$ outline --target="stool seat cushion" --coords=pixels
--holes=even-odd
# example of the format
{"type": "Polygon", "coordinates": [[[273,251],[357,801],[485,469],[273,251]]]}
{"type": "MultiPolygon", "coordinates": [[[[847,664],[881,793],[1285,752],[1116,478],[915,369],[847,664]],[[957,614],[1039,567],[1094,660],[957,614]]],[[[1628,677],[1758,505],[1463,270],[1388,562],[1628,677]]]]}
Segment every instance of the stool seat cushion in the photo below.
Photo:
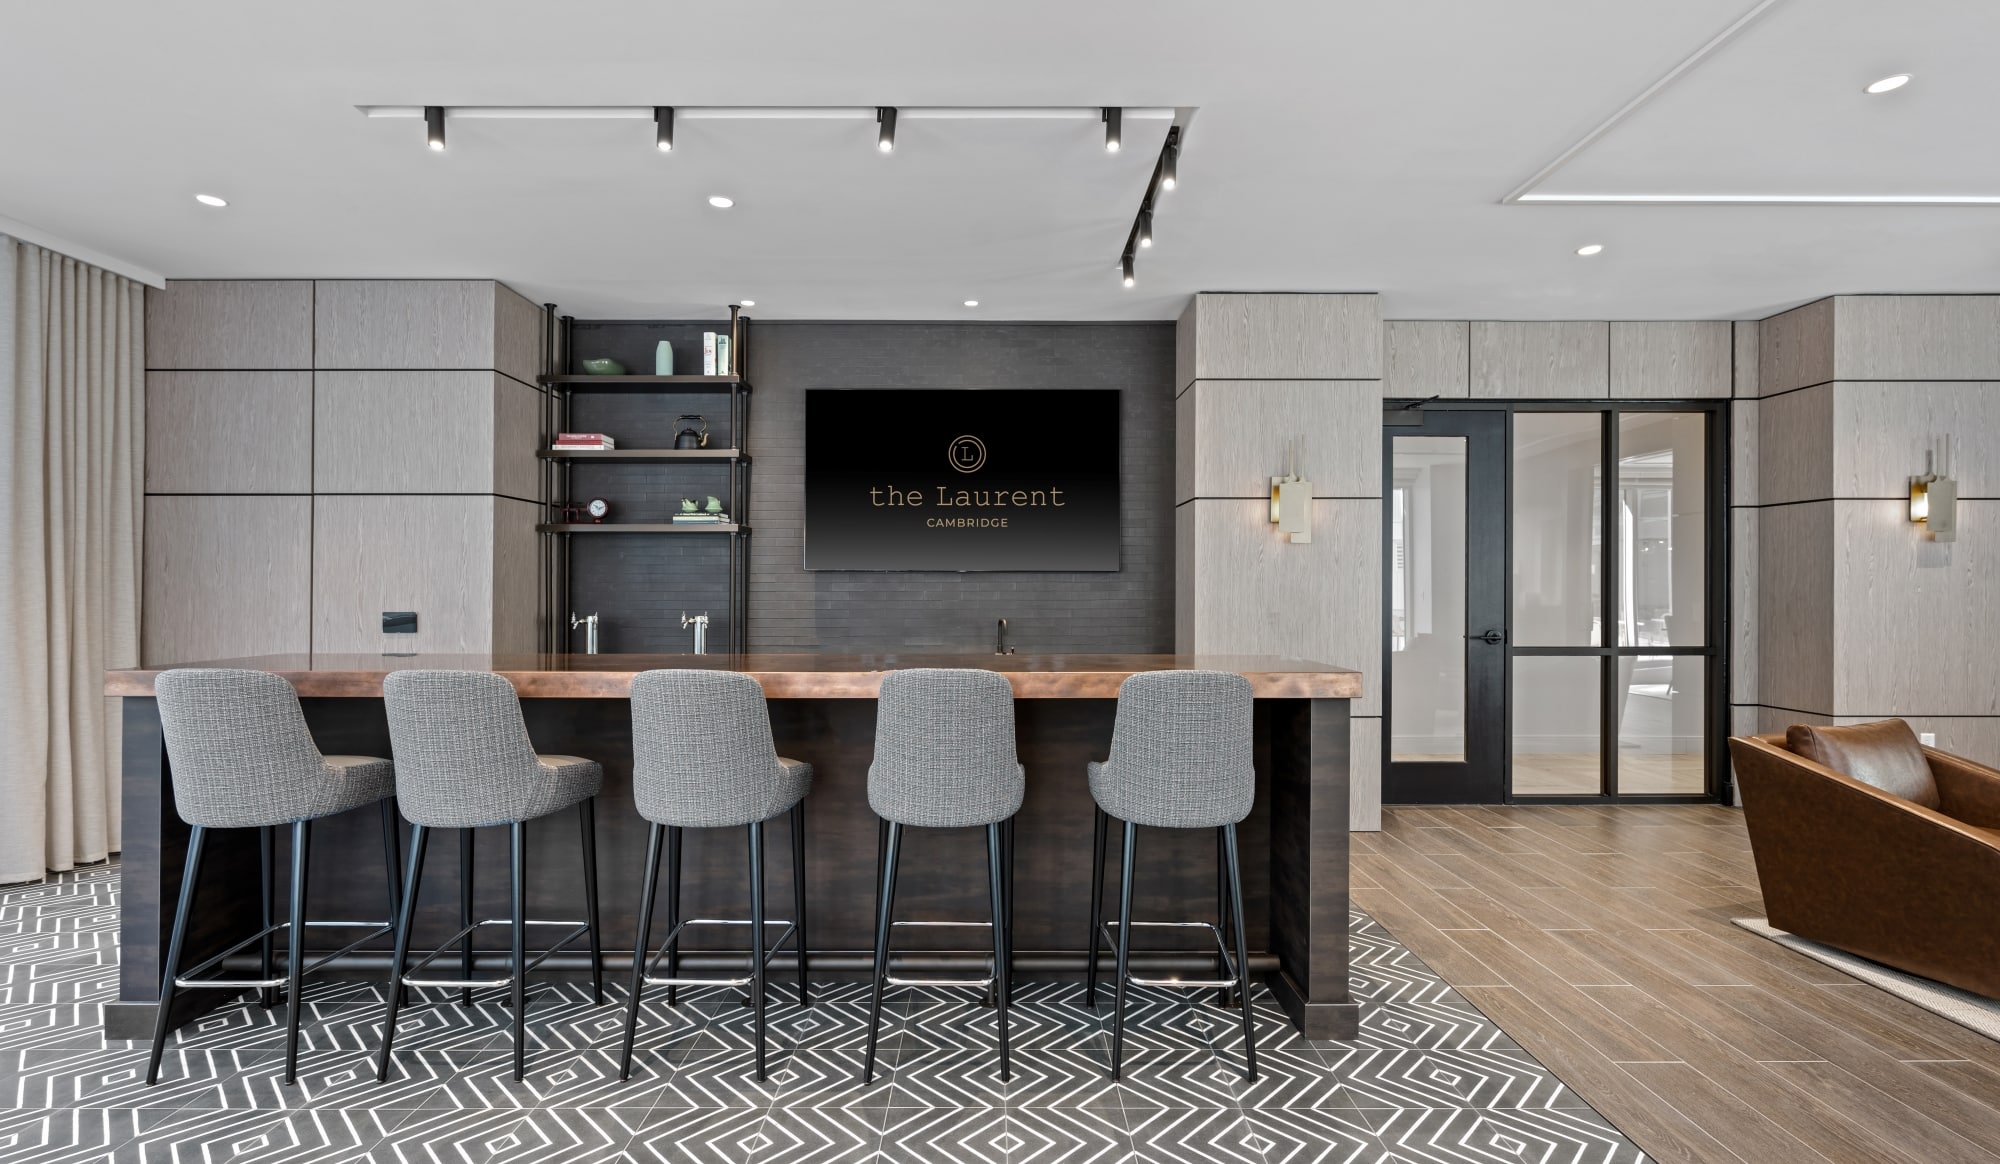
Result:
{"type": "Polygon", "coordinates": [[[868,774],[867,795],[872,810],[884,820],[900,825],[931,828],[986,826],[1010,820],[1022,806],[1026,775],[1016,753],[1012,686],[1004,675],[980,669],[913,668],[891,671],[879,688],[874,756],[868,774]]]}
{"type": "Polygon", "coordinates": [[[1121,683],[1109,759],[1087,764],[1089,787],[1095,802],[1109,815],[1140,826],[1164,828],[1215,828],[1241,822],[1251,811],[1256,793],[1252,752],[1253,702],[1250,685],[1242,676],[1225,672],[1182,670],[1137,673],[1121,683]]]}
{"type": "Polygon", "coordinates": [[[398,805],[405,819],[428,828],[477,828],[535,819],[575,805],[599,793],[603,769],[593,761],[570,755],[539,756],[533,747],[514,688],[504,676],[488,672],[407,670],[390,672],[383,680],[384,705],[396,764],[398,805]]]}
{"type": "Polygon", "coordinates": [[[315,815],[329,815],[376,803],[395,794],[395,776],[392,762],[386,758],[354,755],[328,755],[323,757],[328,776],[328,793],[324,803],[326,810],[315,815]]]}
{"type": "Polygon", "coordinates": [[[657,669],[635,674],[631,687],[634,805],[642,819],[672,828],[726,828],[758,824],[791,810],[810,792],[812,766],[777,756],[763,688],[753,676],[736,672],[693,669],[657,669]]]}

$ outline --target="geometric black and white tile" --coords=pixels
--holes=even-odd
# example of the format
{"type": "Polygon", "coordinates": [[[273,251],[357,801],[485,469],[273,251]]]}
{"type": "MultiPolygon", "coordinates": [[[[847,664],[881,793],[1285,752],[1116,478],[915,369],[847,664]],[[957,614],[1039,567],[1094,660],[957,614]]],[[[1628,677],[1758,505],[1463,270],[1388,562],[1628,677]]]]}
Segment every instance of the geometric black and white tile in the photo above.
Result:
{"type": "Polygon", "coordinates": [[[997,1079],[992,1011],[964,992],[912,991],[891,1000],[875,1087],[857,1086],[866,1014],[861,984],[828,982],[804,1011],[773,994],[768,1081],[754,1081],[748,1014],[732,994],[695,994],[676,1009],[649,1003],[631,1081],[616,1078],[622,1006],[593,1006],[579,986],[553,982],[532,995],[528,1077],[512,1081],[504,1007],[421,1004],[403,1012],[390,1083],[375,1084],[371,1056],[383,1010],[377,988],[337,979],[310,985],[298,1084],[281,1085],[281,1009],[228,1008],[182,1031],[168,1049],[159,1086],[144,1087],[145,1046],[101,1039],[98,1006],[115,995],[117,868],[107,864],[0,892],[0,1164],[102,1161],[184,1164],[335,1162],[402,1164],[642,1164],[661,1160],[742,1164],[1180,1164],[1194,1160],[1283,1164],[1643,1161],[1636,1148],[1365,914],[1352,916],[1353,986],[1365,1009],[1356,1042],[1312,1044],[1297,1038],[1267,997],[1259,997],[1259,1080],[1244,1082],[1237,1017],[1193,993],[1137,990],[1128,1010],[1125,1082],[1106,1080],[1103,1019],[1082,1008],[1075,983],[1023,983],[1012,1015],[1013,1080],[997,1079]]]}

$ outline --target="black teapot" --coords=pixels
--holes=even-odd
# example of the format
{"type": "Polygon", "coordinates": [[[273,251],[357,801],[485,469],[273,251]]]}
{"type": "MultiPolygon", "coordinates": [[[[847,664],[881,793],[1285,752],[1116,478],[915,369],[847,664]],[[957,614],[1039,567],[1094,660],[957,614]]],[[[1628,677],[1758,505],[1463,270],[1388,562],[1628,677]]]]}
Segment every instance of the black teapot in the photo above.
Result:
{"type": "Polygon", "coordinates": [[[673,446],[676,450],[689,450],[706,448],[709,444],[710,435],[704,415],[684,414],[677,418],[676,423],[678,427],[673,446]]]}

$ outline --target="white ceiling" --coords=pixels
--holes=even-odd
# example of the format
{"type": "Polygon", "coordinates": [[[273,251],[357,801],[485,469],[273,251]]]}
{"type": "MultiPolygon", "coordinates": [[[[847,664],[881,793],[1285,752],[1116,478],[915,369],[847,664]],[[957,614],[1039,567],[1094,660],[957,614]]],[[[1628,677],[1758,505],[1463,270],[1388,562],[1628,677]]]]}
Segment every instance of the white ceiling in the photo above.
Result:
{"type": "MultiPolygon", "coordinates": [[[[397,0],[17,3],[7,4],[0,48],[0,213],[74,247],[172,277],[496,277],[579,316],[689,317],[748,296],[768,318],[1144,319],[1173,317],[1193,290],[1377,290],[1389,318],[1750,318],[1831,292],[2000,290],[2000,207],[1503,204],[1504,198],[1754,7],[1756,0],[1290,0],[1055,0],[664,3],[397,0]],[[904,122],[892,157],[875,153],[872,122],[683,121],[671,156],[657,153],[647,121],[453,121],[446,154],[425,150],[420,121],[363,118],[356,105],[1119,105],[1193,108],[1177,191],[1166,196],[1135,289],[1120,288],[1115,268],[1164,125],[1129,123],[1125,152],[1108,157],[1094,122],[904,122]],[[197,190],[231,199],[219,212],[194,203],[197,190]],[[705,204],[713,192],[738,200],[726,213],[705,204]]],[[[2000,6],[1985,0],[1782,0],[1536,185],[1552,193],[2000,193],[1992,114],[2000,105],[2000,6]],[[1861,85],[1897,70],[1917,74],[1903,91],[1867,98],[1861,85]]]]}

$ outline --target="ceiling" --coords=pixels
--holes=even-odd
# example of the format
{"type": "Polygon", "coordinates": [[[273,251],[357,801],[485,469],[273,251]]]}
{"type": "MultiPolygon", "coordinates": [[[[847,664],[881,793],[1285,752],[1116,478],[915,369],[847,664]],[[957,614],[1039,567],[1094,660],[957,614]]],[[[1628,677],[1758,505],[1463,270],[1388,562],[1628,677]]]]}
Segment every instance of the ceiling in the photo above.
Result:
{"type": "Polygon", "coordinates": [[[2000,290],[2000,206],[1510,204],[1515,190],[1584,194],[2000,195],[2000,153],[1993,144],[2000,6],[1980,0],[1514,0],[1290,1],[1149,0],[676,4],[631,1],[108,2],[9,5],[0,52],[0,212],[25,236],[166,277],[495,277],[579,317],[701,317],[746,296],[769,318],[1150,319],[1176,316],[1194,290],[1374,290],[1389,318],[1754,318],[1827,293],[2000,290]],[[903,121],[892,156],[875,152],[872,121],[682,121],[672,155],[654,151],[648,121],[453,121],[445,154],[425,150],[421,121],[364,118],[357,105],[918,106],[1162,106],[1190,110],[1178,190],[1165,196],[1132,290],[1115,270],[1165,123],[1129,121],[1125,151],[1107,156],[1094,121],[903,121]],[[1711,50],[1607,129],[1605,122],[1707,45],[1711,50]],[[1861,87],[1893,71],[1917,76],[1904,90],[1871,98],[1861,87]],[[222,211],[195,204],[198,190],[230,199],[222,211]]]}

